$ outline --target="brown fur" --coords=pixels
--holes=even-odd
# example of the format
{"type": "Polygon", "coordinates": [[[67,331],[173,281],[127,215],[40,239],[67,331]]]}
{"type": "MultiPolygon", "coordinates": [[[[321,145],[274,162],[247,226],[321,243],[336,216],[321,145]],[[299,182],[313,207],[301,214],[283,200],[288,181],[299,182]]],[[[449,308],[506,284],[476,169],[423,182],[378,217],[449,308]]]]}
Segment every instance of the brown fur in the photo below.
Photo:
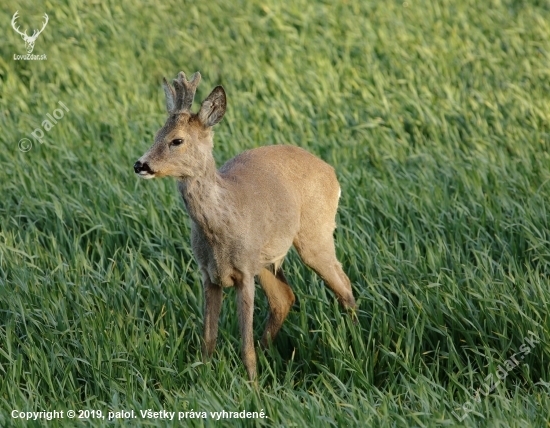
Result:
{"type": "Polygon", "coordinates": [[[212,153],[213,137],[211,127],[220,121],[225,111],[226,100],[223,88],[217,86],[202,104],[198,115],[189,111],[200,75],[195,74],[192,87],[181,72],[174,91],[166,82],[165,90],[170,117],[155,137],[155,145],[135,164],[136,172],[147,178],[169,176],[177,177],[179,190],[191,219],[192,247],[202,273],[205,295],[204,356],[210,357],[215,347],[223,287],[235,286],[237,290],[239,323],[242,340],[242,357],[250,379],[255,379],[256,361],[252,331],[252,318],[254,302],[254,277],[259,276],[260,283],[268,299],[270,314],[262,339],[263,346],[274,340],[295,299],[294,295],[280,267],[290,247],[294,245],[304,263],[317,272],[334,292],[341,305],[348,310],[356,307],[349,280],[336,258],[333,237],[340,188],[333,168],[315,156],[298,147],[281,145],[261,147],[243,152],[229,161],[217,171],[212,153]],[[185,140],[181,145],[170,144],[178,139],[185,140]],[[143,172],[145,164],[152,173],[143,172]]]}

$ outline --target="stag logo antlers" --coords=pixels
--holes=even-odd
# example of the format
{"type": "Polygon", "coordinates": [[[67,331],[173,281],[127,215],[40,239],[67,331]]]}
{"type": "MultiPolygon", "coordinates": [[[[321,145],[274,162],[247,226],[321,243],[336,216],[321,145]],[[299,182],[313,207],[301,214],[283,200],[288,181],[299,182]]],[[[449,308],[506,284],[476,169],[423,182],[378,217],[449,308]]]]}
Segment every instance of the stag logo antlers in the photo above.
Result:
{"type": "Polygon", "coordinates": [[[33,30],[32,36],[27,36],[27,29],[23,32],[19,31],[19,26],[16,26],[16,21],[18,18],[18,11],[16,11],[12,18],[11,24],[14,30],[22,37],[25,42],[25,47],[29,55],[33,52],[35,42],[37,38],[42,32],[45,28],[47,24],[49,19],[46,13],[44,15],[45,20],[40,30],[33,30]]]}

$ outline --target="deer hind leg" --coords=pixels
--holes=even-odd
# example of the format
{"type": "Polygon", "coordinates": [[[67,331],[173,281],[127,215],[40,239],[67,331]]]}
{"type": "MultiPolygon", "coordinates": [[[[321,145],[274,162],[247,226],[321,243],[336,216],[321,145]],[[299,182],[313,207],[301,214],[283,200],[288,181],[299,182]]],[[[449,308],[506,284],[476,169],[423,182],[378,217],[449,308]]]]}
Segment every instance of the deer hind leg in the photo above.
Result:
{"type": "Polygon", "coordinates": [[[291,307],[295,301],[295,297],[281,269],[278,269],[275,276],[270,270],[263,268],[259,275],[259,281],[267,297],[270,311],[265,330],[262,337],[261,343],[264,348],[268,347],[270,342],[273,342],[289,312],[291,307]]]}
{"type": "Polygon", "coordinates": [[[346,309],[354,309],[356,305],[349,279],[342,269],[341,264],[337,261],[332,233],[332,229],[318,235],[313,236],[309,233],[304,233],[300,232],[294,240],[294,245],[302,260],[305,264],[311,268],[323,279],[326,284],[335,294],[340,304],[346,309]]]}

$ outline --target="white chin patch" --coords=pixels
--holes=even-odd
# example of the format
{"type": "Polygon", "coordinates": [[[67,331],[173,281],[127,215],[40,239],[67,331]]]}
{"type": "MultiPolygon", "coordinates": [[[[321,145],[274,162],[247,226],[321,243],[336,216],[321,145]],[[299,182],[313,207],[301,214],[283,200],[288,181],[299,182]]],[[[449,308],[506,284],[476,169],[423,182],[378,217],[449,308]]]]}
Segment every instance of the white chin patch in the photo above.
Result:
{"type": "Polygon", "coordinates": [[[151,174],[147,172],[143,171],[137,174],[142,178],[147,179],[151,179],[155,177],[155,174],[151,174]]]}

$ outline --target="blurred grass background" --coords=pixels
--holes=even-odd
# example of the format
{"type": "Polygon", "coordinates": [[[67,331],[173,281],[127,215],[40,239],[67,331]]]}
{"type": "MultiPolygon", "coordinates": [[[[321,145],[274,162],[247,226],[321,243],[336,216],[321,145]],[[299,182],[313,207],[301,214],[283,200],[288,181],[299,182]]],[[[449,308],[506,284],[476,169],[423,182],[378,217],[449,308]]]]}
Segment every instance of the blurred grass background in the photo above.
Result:
{"type": "MultiPolygon", "coordinates": [[[[547,426],[550,418],[549,313],[550,237],[547,211],[550,200],[550,5],[543,1],[307,1],[279,2],[271,0],[191,2],[183,1],[6,1],[0,5],[3,35],[0,46],[0,426],[28,426],[9,415],[14,408],[23,411],[83,409],[197,411],[265,411],[269,419],[220,421],[188,419],[189,426],[547,426]],[[299,300],[299,308],[291,312],[272,350],[259,354],[259,395],[248,385],[241,361],[234,289],[225,293],[217,351],[212,363],[201,365],[202,297],[200,278],[190,249],[188,220],[172,179],[141,181],[133,174],[132,164],[152,144],[154,133],[165,121],[161,77],[174,78],[179,71],[203,73],[194,108],[219,83],[228,93],[228,113],[216,129],[215,156],[219,165],[245,149],[268,144],[298,144],[335,166],[343,189],[336,236],[338,255],[359,299],[359,325],[353,325],[318,277],[303,266],[293,251],[283,266],[299,300]],[[529,330],[541,341],[493,392],[476,403],[473,398],[491,374],[524,344],[529,330]],[[23,40],[10,28],[11,16],[18,9],[21,28],[40,28],[44,11],[51,17],[32,54],[47,54],[46,61],[15,61],[12,55],[25,53],[23,40]],[[59,100],[71,110],[25,154],[17,146],[57,108],[59,100]]],[[[267,309],[265,296],[257,289],[254,333],[259,340],[267,309]]],[[[47,426],[108,425],[107,420],[74,421],[51,421],[47,426]]],[[[117,420],[114,425],[173,425],[165,421],[117,420]]]]}

